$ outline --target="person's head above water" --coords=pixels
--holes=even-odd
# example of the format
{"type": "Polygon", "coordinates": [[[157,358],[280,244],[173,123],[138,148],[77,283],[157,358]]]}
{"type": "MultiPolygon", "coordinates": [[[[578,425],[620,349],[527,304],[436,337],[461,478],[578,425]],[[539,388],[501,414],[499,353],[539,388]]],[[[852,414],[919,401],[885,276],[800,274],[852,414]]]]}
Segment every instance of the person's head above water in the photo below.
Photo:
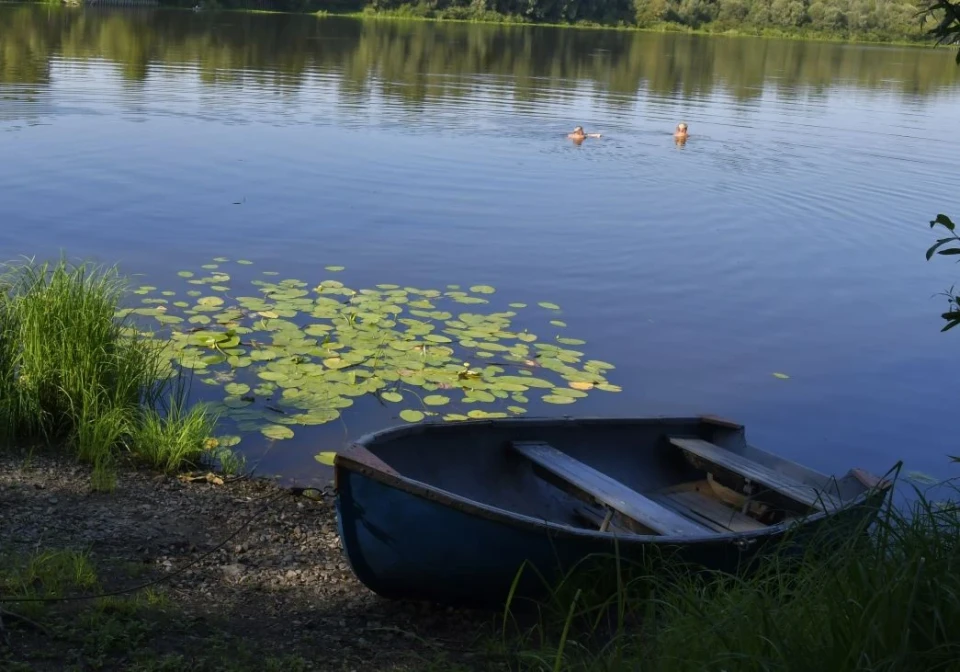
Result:
{"type": "Polygon", "coordinates": [[[676,130],[675,135],[688,135],[688,125],[684,122],[680,122],[677,126],[676,130]]]}
{"type": "Polygon", "coordinates": [[[583,126],[577,126],[572,132],[568,134],[568,138],[572,139],[578,143],[587,138],[600,138],[602,134],[598,133],[585,133],[583,126]]]}

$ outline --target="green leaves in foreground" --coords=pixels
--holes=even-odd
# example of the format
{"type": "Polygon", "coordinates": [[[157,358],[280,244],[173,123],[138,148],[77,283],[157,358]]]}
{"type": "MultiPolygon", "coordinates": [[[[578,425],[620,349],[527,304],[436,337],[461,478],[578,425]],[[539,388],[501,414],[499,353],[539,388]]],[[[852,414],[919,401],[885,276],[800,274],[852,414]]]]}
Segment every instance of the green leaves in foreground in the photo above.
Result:
{"type": "MultiPolygon", "coordinates": [[[[521,415],[535,399],[552,405],[568,405],[595,392],[618,392],[621,388],[605,379],[613,364],[585,358],[582,340],[560,335],[541,337],[531,331],[531,320],[514,327],[521,303],[508,304],[516,309],[495,310],[489,307],[495,288],[477,284],[465,291],[455,284],[441,290],[381,284],[374,288],[354,290],[329,277],[316,284],[297,279],[273,281],[274,272],[264,272],[243,291],[234,290],[223,260],[196,271],[180,271],[181,282],[199,287],[177,294],[166,288],[162,295],[171,299],[145,299],[148,303],[120,312],[159,322],[153,337],[163,340],[174,363],[194,371],[205,384],[220,390],[221,400],[212,410],[235,423],[239,434],[258,432],[272,441],[294,437],[293,427],[319,425],[337,420],[343,411],[361,402],[385,408],[404,422],[418,422],[428,418],[453,421],[521,415]]],[[[559,305],[543,301],[534,315],[552,318],[559,305]]],[[[327,266],[329,273],[343,271],[343,266],[327,266]]],[[[146,285],[138,290],[147,294],[157,289],[146,285]]],[[[554,318],[552,328],[567,326],[554,318]]]]}

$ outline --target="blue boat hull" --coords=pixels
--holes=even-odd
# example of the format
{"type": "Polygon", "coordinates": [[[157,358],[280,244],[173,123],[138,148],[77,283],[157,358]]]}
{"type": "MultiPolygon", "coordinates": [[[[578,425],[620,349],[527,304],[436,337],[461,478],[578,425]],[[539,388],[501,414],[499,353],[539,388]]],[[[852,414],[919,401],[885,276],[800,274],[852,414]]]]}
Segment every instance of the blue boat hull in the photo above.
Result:
{"type": "MultiPolygon", "coordinates": [[[[592,554],[617,554],[625,561],[655,560],[667,554],[711,570],[736,571],[791,533],[786,525],[779,525],[754,533],[683,539],[641,535],[616,535],[543,520],[511,512],[389,473],[392,469],[373,460],[367,466],[346,461],[336,466],[338,527],[345,553],[356,576],[371,590],[390,599],[411,599],[472,606],[500,606],[511,596],[530,598],[544,597],[559,576],[592,554]]],[[[875,513],[886,492],[879,491],[876,500],[861,500],[857,505],[830,516],[816,517],[798,528],[796,540],[819,534],[825,524],[835,531],[860,525],[875,513]]]]}
{"type": "MultiPolygon", "coordinates": [[[[354,472],[348,472],[340,479],[337,506],[339,532],[352,569],[361,582],[384,598],[411,599],[466,605],[501,605],[507,600],[518,572],[525,563],[532,566],[525,569],[514,591],[515,597],[536,598],[546,595],[550,582],[590,554],[617,553],[626,560],[641,561],[651,553],[659,554],[667,550],[678,551],[684,559],[711,569],[734,571],[753,556],[760,546],[741,546],[729,539],[683,545],[637,542],[620,537],[615,545],[608,537],[560,534],[544,525],[540,531],[474,515],[395,488],[354,472]]],[[[854,525],[864,517],[865,509],[845,513],[854,525]]],[[[786,531],[763,538],[760,543],[777,543],[786,531]]]]}

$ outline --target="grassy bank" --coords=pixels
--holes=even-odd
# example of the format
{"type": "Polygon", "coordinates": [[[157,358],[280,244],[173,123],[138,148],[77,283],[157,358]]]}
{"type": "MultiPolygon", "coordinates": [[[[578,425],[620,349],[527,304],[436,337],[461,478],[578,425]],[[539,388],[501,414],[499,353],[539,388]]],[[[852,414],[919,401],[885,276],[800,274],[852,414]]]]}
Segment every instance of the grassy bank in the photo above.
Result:
{"type": "Polygon", "coordinates": [[[186,381],[175,377],[163,344],[142,336],[116,316],[127,287],[115,270],[63,262],[55,264],[18,263],[5,265],[0,276],[0,436],[5,446],[63,446],[83,461],[96,465],[100,485],[109,490],[112,465],[126,455],[157,469],[171,471],[212,461],[216,455],[207,448],[216,420],[201,406],[186,408],[186,381]]]}
{"type": "Polygon", "coordinates": [[[650,573],[639,567],[611,566],[599,574],[595,568],[574,572],[558,587],[551,602],[541,606],[535,626],[522,627],[508,619],[504,648],[523,670],[630,670],[674,672],[713,670],[759,671],[764,670],[828,670],[832,672],[886,670],[923,672],[960,669],[960,574],[960,510],[956,502],[935,504],[922,497],[910,510],[884,509],[870,534],[849,540],[835,553],[819,554],[816,545],[801,558],[778,557],[765,564],[759,573],[748,578],[718,575],[694,577],[687,573],[650,573]]]}

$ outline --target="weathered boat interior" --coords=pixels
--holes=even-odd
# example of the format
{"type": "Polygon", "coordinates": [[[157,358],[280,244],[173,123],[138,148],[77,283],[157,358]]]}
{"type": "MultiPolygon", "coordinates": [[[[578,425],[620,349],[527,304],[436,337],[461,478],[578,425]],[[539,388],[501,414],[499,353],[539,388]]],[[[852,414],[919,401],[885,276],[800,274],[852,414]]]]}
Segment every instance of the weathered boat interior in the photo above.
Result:
{"type": "Polygon", "coordinates": [[[367,449],[404,477],[433,486],[472,501],[548,522],[609,533],[699,537],[734,532],[749,532],[823,512],[833,512],[865,493],[877,480],[855,469],[840,478],[830,477],[746,444],[743,427],[717,418],[686,419],[505,421],[434,426],[425,432],[423,426],[366,443],[367,449]]]}

